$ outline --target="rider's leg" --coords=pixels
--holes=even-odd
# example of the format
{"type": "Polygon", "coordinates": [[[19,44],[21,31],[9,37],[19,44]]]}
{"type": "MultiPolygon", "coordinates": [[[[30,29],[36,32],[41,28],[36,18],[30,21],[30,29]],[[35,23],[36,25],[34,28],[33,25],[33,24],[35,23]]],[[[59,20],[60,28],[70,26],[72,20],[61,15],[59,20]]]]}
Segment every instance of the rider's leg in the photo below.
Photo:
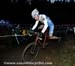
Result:
{"type": "Polygon", "coordinates": [[[59,39],[59,37],[55,36],[53,36],[54,28],[54,24],[50,25],[49,26],[49,39],[59,39]]]}
{"type": "Polygon", "coordinates": [[[49,32],[49,39],[60,39],[56,36],[53,36],[54,28],[54,26],[51,26],[49,32]]]}
{"type": "Polygon", "coordinates": [[[59,37],[55,36],[54,36],[51,34],[49,34],[49,39],[59,39],[59,37]]]}

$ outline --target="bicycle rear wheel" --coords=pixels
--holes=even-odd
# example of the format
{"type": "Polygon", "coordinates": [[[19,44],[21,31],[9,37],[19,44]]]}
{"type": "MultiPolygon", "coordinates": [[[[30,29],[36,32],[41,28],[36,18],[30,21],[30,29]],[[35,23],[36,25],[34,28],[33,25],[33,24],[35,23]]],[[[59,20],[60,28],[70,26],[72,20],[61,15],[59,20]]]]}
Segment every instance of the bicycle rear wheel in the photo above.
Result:
{"type": "Polygon", "coordinates": [[[33,43],[28,44],[25,48],[22,54],[22,60],[25,61],[33,61],[36,57],[38,54],[39,50],[39,46],[34,43],[36,42],[31,42],[33,43]]]}

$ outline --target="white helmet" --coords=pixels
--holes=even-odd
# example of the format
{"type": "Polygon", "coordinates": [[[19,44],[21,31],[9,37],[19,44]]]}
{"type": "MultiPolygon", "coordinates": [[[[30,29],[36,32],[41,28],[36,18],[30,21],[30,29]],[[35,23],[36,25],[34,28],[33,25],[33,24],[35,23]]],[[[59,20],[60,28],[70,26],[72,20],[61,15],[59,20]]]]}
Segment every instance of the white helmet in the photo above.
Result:
{"type": "Polygon", "coordinates": [[[31,15],[33,18],[37,15],[39,15],[39,11],[36,9],[34,9],[31,13],[31,15]]]}

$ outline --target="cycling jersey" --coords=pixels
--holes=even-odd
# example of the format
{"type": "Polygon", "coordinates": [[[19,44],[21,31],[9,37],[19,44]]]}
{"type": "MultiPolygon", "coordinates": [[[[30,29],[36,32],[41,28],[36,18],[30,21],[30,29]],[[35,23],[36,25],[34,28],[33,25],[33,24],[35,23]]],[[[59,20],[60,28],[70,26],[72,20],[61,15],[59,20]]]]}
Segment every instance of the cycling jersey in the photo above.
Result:
{"type": "Polygon", "coordinates": [[[54,29],[54,25],[50,18],[43,14],[40,14],[39,16],[39,20],[37,20],[32,28],[32,30],[36,30],[35,29],[38,25],[39,21],[44,24],[44,26],[41,32],[44,33],[47,29],[49,26],[49,35],[52,36],[54,29]]]}

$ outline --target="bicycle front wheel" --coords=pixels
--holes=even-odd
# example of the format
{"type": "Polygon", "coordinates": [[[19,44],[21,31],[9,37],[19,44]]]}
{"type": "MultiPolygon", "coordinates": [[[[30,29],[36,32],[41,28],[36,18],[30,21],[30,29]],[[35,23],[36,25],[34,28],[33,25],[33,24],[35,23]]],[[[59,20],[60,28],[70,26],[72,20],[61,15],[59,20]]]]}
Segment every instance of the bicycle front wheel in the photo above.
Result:
{"type": "Polygon", "coordinates": [[[37,57],[39,50],[39,46],[34,43],[36,42],[31,42],[33,43],[28,44],[25,48],[22,54],[22,60],[25,61],[32,61],[37,57]]]}

